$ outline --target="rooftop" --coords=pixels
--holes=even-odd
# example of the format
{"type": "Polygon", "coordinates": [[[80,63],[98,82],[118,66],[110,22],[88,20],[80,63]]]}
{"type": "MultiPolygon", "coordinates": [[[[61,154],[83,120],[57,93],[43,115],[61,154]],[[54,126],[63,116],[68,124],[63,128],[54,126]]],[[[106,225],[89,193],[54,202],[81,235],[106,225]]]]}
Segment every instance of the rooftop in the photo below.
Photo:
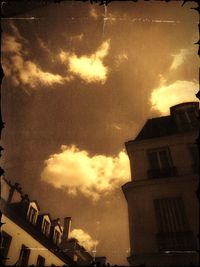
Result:
{"type": "Polygon", "coordinates": [[[197,117],[199,115],[197,114],[199,103],[197,102],[189,102],[185,103],[179,104],[170,108],[170,115],[149,119],[148,119],[142,129],[139,133],[134,140],[130,140],[129,142],[135,141],[139,141],[147,139],[155,138],[172,135],[177,134],[181,132],[187,132],[185,131],[195,130],[199,128],[199,125],[197,117]],[[187,111],[187,114],[189,110],[189,115],[185,114],[187,111]],[[183,126],[185,127],[180,127],[183,126]]]}

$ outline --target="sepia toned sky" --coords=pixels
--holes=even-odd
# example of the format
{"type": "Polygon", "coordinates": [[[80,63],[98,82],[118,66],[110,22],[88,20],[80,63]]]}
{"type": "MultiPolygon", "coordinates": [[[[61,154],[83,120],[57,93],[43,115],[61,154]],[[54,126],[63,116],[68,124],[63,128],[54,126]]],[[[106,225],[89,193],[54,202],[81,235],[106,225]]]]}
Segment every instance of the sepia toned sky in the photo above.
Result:
{"type": "Polygon", "coordinates": [[[30,198],[38,201],[42,211],[51,213],[52,218],[72,216],[72,236],[76,237],[91,252],[96,246],[97,256],[106,256],[111,264],[127,264],[126,258],[129,254],[129,238],[127,206],[120,186],[130,180],[129,160],[124,149],[124,142],[134,138],[148,118],[167,115],[170,106],[187,101],[197,101],[195,94],[198,90],[198,46],[193,44],[198,41],[198,13],[190,8],[195,7],[194,3],[187,3],[182,7],[182,1],[172,1],[168,3],[164,1],[140,1],[136,3],[131,1],[111,2],[107,7],[94,4],[71,1],[65,1],[58,4],[52,3],[34,8],[32,10],[20,9],[19,16],[2,20],[3,35],[2,40],[2,63],[5,75],[2,86],[2,114],[5,125],[2,136],[2,145],[4,149],[2,164],[6,175],[11,181],[20,183],[24,192],[29,194],[30,198]]]}

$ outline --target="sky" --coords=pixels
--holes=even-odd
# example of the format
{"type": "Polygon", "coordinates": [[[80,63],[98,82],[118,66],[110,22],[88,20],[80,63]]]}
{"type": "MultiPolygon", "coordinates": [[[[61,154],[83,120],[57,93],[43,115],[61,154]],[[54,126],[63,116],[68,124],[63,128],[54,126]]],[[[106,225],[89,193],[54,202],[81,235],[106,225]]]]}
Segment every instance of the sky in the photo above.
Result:
{"type": "Polygon", "coordinates": [[[4,9],[9,11],[11,15],[2,20],[2,64],[5,75],[2,85],[2,116],[5,123],[1,142],[4,149],[2,163],[7,178],[14,182],[19,182],[24,193],[28,193],[30,199],[38,201],[41,211],[50,213],[53,218],[71,216],[72,220],[71,236],[77,238],[90,252],[96,248],[96,256],[106,256],[111,264],[128,265],[126,258],[129,254],[129,233],[127,205],[120,187],[131,179],[128,157],[125,150],[124,143],[135,138],[148,118],[169,115],[169,106],[188,101],[199,101],[195,96],[198,90],[198,46],[193,44],[198,41],[198,13],[190,7],[195,7],[195,3],[187,3],[182,7],[182,1],[172,1],[168,3],[164,1],[140,1],[136,3],[131,1],[111,2],[106,6],[85,2],[65,1],[60,3],[49,3],[29,8],[27,3],[20,4],[15,2],[9,6],[5,3],[4,9]]]}

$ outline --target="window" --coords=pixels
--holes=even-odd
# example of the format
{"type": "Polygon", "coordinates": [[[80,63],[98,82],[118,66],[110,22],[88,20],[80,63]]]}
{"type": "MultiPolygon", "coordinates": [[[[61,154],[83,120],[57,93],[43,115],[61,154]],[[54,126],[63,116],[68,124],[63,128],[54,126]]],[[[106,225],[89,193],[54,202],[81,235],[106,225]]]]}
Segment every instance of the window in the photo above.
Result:
{"type": "Polygon", "coordinates": [[[190,145],[189,146],[189,152],[190,152],[192,169],[194,172],[198,172],[199,170],[199,153],[197,145],[193,144],[192,144],[190,145]]]}
{"type": "Polygon", "coordinates": [[[1,254],[5,260],[6,260],[6,259],[8,255],[9,250],[12,238],[10,235],[3,231],[1,231],[1,254]]]}
{"type": "Polygon", "coordinates": [[[57,230],[55,230],[54,235],[54,242],[57,246],[59,244],[59,240],[60,234],[57,230]]]}
{"type": "Polygon", "coordinates": [[[45,258],[40,255],[38,255],[36,266],[45,266],[45,258]]]}
{"type": "Polygon", "coordinates": [[[49,235],[50,223],[46,220],[44,219],[43,225],[42,228],[42,233],[46,235],[47,237],[49,235]]]}
{"type": "Polygon", "coordinates": [[[173,166],[171,157],[170,153],[169,148],[165,147],[163,148],[162,148],[150,150],[147,153],[148,158],[149,162],[150,169],[148,170],[148,174],[149,178],[158,178],[167,177],[175,175],[175,169],[173,166]]]}
{"type": "Polygon", "coordinates": [[[189,229],[189,227],[184,208],[184,204],[181,198],[177,197],[178,198],[172,198],[158,199],[154,200],[155,213],[156,215],[158,229],[157,238],[158,242],[159,250],[166,251],[166,250],[170,251],[170,250],[174,251],[185,250],[195,250],[195,244],[194,237],[193,233],[189,229]]]}
{"type": "Polygon", "coordinates": [[[187,131],[192,129],[198,126],[198,122],[196,109],[192,108],[189,108],[185,110],[181,110],[177,112],[177,115],[181,129],[187,131]]]}
{"type": "Polygon", "coordinates": [[[37,223],[36,222],[37,210],[35,209],[31,206],[30,205],[29,211],[27,216],[30,223],[31,222],[33,224],[37,223]]]}
{"type": "Polygon", "coordinates": [[[27,266],[28,264],[28,262],[30,254],[30,249],[27,247],[23,245],[22,245],[19,258],[18,263],[19,266],[27,266]]]}

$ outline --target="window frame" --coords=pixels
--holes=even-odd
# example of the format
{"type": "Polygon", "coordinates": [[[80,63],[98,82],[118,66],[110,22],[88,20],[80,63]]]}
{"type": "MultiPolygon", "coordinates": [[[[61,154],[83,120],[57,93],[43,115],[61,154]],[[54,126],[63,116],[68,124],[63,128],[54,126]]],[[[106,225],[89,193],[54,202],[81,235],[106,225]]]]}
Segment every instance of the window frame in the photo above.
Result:
{"type": "Polygon", "coordinates": [[[9,251],[12,239],[12,236],[10,235],[6,232],[2,230],[1,233],[1,256],[3,256],[3,263],[5,263],[5,261],[9,258],[7,258],[9,251]],[[3,242],[4,243],[5,241],[5,248],[4,246],[3,242]]]}
{"type": "Polygon", "coordinates": [[[45,258],[43,256],[39,255],[38,255],[37,259],[36,266],[45,266],[45,258]]]}
{"type": "Polygon", "coordinates": [[[196,248],[196,244],[193,232],[190,229],[188,220],[183,200],[181,196],[177,196],[175,197],[159,198],[153,200],[155,216],[156,221],[158,230],[156,235],[158,246],[158,251],[194,251],[196,248]]]}
{"type": "Polygon", "coordinates": [[[28,221],[32,224],[36,224],[37,218],[37,216],[38,210],[36,209],[30,204],[28,211],[27,216],[28,221]]]}
{"type": "Polygon", "coordinates": [[[171,149],[167,146],[163,146],[165,147],[160,147],[148,149],[146,152],[148,163],[149,167],[147,171],[147,174],[149,178],[162,178],[171,177],[176,175],[176,169],[174,166],[170,150],[171,149]],[[164,152],[166,153],[162,156],[161,153],[164,152]],[[154,156],[154,160],[153,158],[154,156]]]}
{"type": "Polygon", "coordinates": [[[54,229],[54,238],[53,239],[55,244],[58,245],[59,245],[60,237],[60,232],[56,229],[54,229]]]}
{"type": "Polygon", "coordinates": [[[19,257],[18,262],[19,266],[28,266],[28,263],[30,255],[30,250],[31,252],[30,248],[29,248],[23,244],[22,244],[19,257]]]}
{"type": "Polygon", "coordinates": [[[48,237],[50,232],[50,223],[47,219],[43,218],[42,231],[43,234],[48,237]]]}

